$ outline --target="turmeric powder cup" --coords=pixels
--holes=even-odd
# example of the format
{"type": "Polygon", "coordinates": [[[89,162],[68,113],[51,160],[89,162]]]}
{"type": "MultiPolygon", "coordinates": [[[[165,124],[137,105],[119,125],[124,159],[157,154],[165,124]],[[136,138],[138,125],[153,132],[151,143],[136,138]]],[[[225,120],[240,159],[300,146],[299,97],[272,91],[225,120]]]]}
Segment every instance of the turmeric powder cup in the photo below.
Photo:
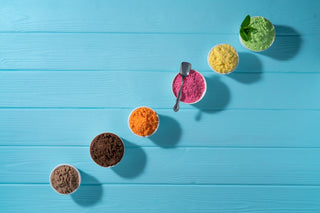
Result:
{"type": "Polygon", "coordinates": [[[159,126],[159,118],[156,112],[150,108],[148,107],[142,106],[144,107],[139,107],[135,109],[130,113],[128,121],[129,127],[132,132],[137,135],[143,137],[147,137],[153,135],[157,130],[159,126]]]}
{"type": "Polygon", "coordinates": [[[211,69],[217,73],[220,74],[228,74],[234,71],[238,65],[239,61],[239,56],[236,50],[231,45],[227,44],[219,44],[215,46],[209,51],[208,58],[208,63],[211,69]]]}

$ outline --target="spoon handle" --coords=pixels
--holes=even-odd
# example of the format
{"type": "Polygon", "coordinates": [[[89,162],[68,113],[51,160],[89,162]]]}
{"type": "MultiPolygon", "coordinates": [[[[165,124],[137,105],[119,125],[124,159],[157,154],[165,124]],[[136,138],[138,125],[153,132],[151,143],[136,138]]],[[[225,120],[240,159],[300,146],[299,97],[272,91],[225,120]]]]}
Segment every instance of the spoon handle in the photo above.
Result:
{"type": "Polygon", "coordinates": [[[176,102],[173,108],[173,109],[176,113],[179,109],[179,104],[180,98],[182,91],[183,82],[185,77],[183,75],[182,80],[179,92],[177,97],[176,102]]]}

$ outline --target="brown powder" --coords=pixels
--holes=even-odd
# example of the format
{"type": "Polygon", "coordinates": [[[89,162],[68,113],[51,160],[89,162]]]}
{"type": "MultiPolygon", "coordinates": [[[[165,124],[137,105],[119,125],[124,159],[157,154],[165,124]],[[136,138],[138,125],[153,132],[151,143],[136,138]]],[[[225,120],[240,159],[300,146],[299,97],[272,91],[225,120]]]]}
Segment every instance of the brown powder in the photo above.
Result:
{"type": "Polygon", "coordinates": [[[62,194],[69,194],[75,191],[79,186],[79,182],[80,178],[76,169],[68,165],[61,165],[54,169],[55,170],[51,173],[50,180],[52,187],[58,192],[62,194]]]}
{"type": "Polygon", "coordinates": [[[112,133],[102,133],[95,137],[91,143],[90,150],[90,155],[94,162],[103,167],[108,167],[113,166],[120,162],[124,154],[124,145],[121,139],[116,135],[112,133]]]}

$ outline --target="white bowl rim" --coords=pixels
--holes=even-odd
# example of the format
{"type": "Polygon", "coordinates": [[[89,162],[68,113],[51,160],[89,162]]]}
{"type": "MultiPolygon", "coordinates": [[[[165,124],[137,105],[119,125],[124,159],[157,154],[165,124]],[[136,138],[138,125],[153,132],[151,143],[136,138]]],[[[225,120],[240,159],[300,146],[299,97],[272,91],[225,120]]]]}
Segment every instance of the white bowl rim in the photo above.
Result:
{"type": "Polygon", "coordinates": [[[93,161],[99,166],[106,168],[111,168],[119,164],[123,158],[125,154],[125,145],[123,141],[120,136],[119,136],[116,134],[112,132],[104,132],[102,133],[101,133],[95,136],[93,140],[91,141],[89,149],[90,153],[90,156],[93,161]],[[122,143],[124,148],[122,157],[121,158],[115,165],[107,166],[102,166],[93,160],[91,154],[91,145],[94,140],[97,136],[101,135],[102,134],[113,134],[117,136],[117,137],[121,139],[120,140],[122,143]]]}
{"type": "Polygon", "coordinates": [[[70,195],[76,192],[79,188],[81,184],[81,175],[78,169],[74,166],[70,164],[66,163],[62,163],[57,165],[51,170],[51,172],[49,178],[49,182],[52,189],[59,194],[64,195],[70,195]],[[59,167],[61,167],[62,166],[67,166],[71,167],[77,171],[79,179],[79,183],[77,188],[73,191],[69,193],[61,193],[56,190],[52,185],[51,178],[52,175],[54,170],[55,170],[59,167]]]}
{"type": "Polygon", "coordinates": [[[250,18],[261,17],[265,19],[273,26],[274,32],[274,37],[272,42],[271,43],[266,49],[262,50],[253,50],[249,48],[244,44],[240,35],[240,32],[239,35],[239,39],[242,46],[251,51],[256,52],[262,52],[270,48],[274,42],[276,37],[276,31],[274,26],[272,22],[268,19],[262,16],[253,16],[250,18]]]}
{"type": "Polygon", "coordinates": [[[160,123],[160,119],[158,113],[150,107],[146,106],[140,106],[135,108],[130,112],[130,113],[128,117],[128,126],[131,132],[136,135],[140,137],[145,138],[149,137],[156,133],[159,127],[160,123]],[[154,131],[154,132],[149,135],[143,136],[137,134],[133,132],[131,128],[130,127],[130,123],[129,123],[131,115],[135,110],[139,109],[140,108],[147,108],[151,110],[156,113],[158,119],[158,123],[157,127],[154,131]]]}
{"type": "Polygon", "coordinates": [[[227,73],[221,73],[215,70],[210,66],[209,59],[210,54],[213,49],[218,46],[223,45],[228,43],[219,43],[217,44],[216,45],[212,47],[208,53],[207,60],[208,65],[210,68],[212,70],[218,74],[223,75],[227,75],[233,72],[234,71],[235,71],[239,64],[239,60],[240,60],[238,52],[232,45],[228,44],[229,45],[235,50],[238,58],[237,64],[234,69],[227,73]]]}
{"type": "MultiPolygon", "coordinates": [[[[190,69],[200,74],[204,81],[205,87],[205,91],[204,89],[202,96],[198,99],[200,100],[194,101],[196,102],[187,103],[180,100],[180,102],[187,104],[193,104],[197,103],[202,100],[206,93],[207,89],[207,85],[205,77],[198,71],[194,69],[190,69]]],[[[173,85],[174,81],[176,78],[180,73],[178,73],[178,75],[177,73],[173,79],[172,84],[171,88],[172,86],[172,91],[175,98],[177,98],[174,93],[173,89],[173,85]]]]}

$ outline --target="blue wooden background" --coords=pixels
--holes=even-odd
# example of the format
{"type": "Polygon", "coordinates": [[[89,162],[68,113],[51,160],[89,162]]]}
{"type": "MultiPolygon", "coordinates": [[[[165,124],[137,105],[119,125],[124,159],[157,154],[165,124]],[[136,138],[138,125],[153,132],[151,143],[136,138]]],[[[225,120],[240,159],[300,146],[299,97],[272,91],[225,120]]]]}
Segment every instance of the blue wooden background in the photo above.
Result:
{"type": "Polygon", "coordinates": [[[271,0],[267,1],[247,0],[163,0],[159,1],[147,0],[67,0],[0,0],[0,212],[144,212],[205,212],[286,213],[290,212],[311,213],[320,212],[320,52],[320,0],[271,0]],[[207,94],[200,103],[193,105],[181,104],[181,110],[177,113],[173,112],[174,97],[171,90],[171,82],[178,71],[182,61],[192,62],[193,68],[204,74],[208,85],[207,94]],[[238,34],[240,23],[247,14],[267,17],[276,27],[276,41],[270,49],[261,53],[250,52],[240,45],[238,34]],[[120,164],[113,168],[101,168],[90,159],[89,150],[90,141],[98,134],[109,131],[118,134],[125,141],[126,153],[120,164]],[[83,181],[79,190],[71,196],[58,195],[50,187],[48,179],[51,170],[59,163],[71,163],[81,171],[83,181]],[[229,43],[239,51],[240,63],[236,71],[230,75],[220,76],[209,69],[206,59],[208,51],[217,43],[229,43]],[[127,119],[131,110],[142,105],[150,106],[159,113],[161,122],[158,132],[150,138],[141,138],[132,134],[128,128],[127,119]]]}

